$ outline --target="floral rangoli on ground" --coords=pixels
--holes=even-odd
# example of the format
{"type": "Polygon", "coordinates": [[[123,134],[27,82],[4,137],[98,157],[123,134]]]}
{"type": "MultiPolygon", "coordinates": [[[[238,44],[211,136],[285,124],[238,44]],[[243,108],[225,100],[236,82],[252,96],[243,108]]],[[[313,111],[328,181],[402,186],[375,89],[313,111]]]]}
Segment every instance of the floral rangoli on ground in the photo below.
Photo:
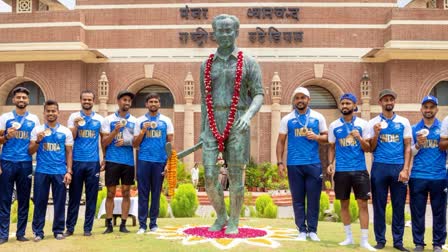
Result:
{"type": "Polygon", "coordinates": [[[194,226],[186,225],[184,226],[168,226],[161,228],[156,232],[148,233],[157,236],[157,239],[174,240],[181,240],[183,245],[195,245],[209,243],[220,249],[228,249],[233,248],[241,244],[246,244],[264,247],[277,248],[281,246],[280,241],[285,240],[295,240],[298,233],[296,229],[284,228],[274,228],[269,226],[263,227],[255,227],[243,226],[239,228],[239,233],[236,235],[225,235],[225,229],[217,232],[208,232],[208,226],[194,226]]]}

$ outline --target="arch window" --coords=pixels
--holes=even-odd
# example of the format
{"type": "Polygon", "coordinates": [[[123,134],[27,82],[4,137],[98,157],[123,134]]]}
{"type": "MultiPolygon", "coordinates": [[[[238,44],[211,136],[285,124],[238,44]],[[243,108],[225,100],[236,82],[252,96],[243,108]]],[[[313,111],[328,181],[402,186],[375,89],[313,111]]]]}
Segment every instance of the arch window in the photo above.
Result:
{"type": "Polygon", "coordinates": [[[448,81],[441,81],[431,90],[430,95],[432,95],[438,98],[439,102],[439,106],[447,106],[448,104],[448,81]]]}
{"type": "Polygon", "coordinates": [[[173,108],[174,106],[174,98],[170,91],[170,90],[165,87],[158,85],[151,85],[145,87],[139,91],[137,93],[132,105],[135,108],[145,108],[145,99],[148,94],[154,92],[154,93],[158,93],[160,97],[161,108],[173,108]]]}
{"type": "Polygon", "coordinates": [[[337,103],[335,99],[331,93],[328,90],[324,88],[319,86],[318,86],[313,85],[305,87],[309,90],[311,96],[311,100],[310,107],[314,109],[337,109],[338,107],[337,103]]]}
{"type": "Polygon", "coordinates": [[[14,105],[12,102],[13,95],[12,92],[16,87],[23,87],[27,88],[30,92],[29,99],[30,97],[30,101],[29,105],[40,105],[44,104],[45,100],[44,94],[43,93],[41,89],[35,82],[31,81],[27,81],[19,84],[12,88],[8,96],[7,100],[6,105],[14,105]]]}

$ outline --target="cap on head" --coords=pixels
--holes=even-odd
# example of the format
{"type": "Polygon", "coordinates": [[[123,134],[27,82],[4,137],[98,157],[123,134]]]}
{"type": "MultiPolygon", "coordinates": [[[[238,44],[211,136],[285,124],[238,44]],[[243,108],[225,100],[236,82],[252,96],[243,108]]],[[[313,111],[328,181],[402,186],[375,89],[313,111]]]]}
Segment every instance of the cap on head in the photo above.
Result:
{"type": "Polygon", "coordinates": [[[436,105],[438,105],[438,98],[437,98],[433,96],[429,95],[427,96],[426,96],[423,98],[421,103],[422,105],[428,102],[431,102],[435,104],[436,105]]]}
{"type": "Polygon", "coordinates": [[[293,93],[293,98],[296,94],[301,93],[305,95],[310,98],[310,93],[308,89],[304,87],[299,87],[295,89],[293,93]]]}
{"type": "Polygon", "coordinates": [[[15,95],[17,94],[15,93],[24,93],[28,95],[30,94],[30,92],[27,88],[19,86],[19,87],[14,88],[12,92],[14,96],[15,95]]]}
{"type": "MultiPolygon", "coordinates": [[[[343,94],[340,98],[340,102],[341,101],[345,99],[350,100],[356,105],[357,102],[357,99],[355,95],[351,93],[347,93],[343,94]]],[[[354,110],[355,112],[358,111],[358,107],[356,106],[357,107],[354,110]]]]}
{"type": "Polygon", "coordinates": [[[388,95],[393,97],[395,100],[397,97],[397,93],[390,89],[383,89],[379,94],[379,100],[381,100],[384,96],[388,96],[388,95]]]}
{"type": "Polygon", "coordinates": [[[119,92],[117,96],[117,100],[121,99],[124,96],[128,96],[132,98],[130,99],[134,99],[135,95],[135,94],[127,90],[123,90],[119,92]]]}

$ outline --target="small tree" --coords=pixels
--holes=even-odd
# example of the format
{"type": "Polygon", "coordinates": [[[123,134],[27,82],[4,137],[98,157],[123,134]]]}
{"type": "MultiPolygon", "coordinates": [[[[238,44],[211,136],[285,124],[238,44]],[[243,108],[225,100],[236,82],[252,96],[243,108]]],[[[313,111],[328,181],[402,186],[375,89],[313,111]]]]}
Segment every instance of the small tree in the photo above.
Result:
{"type": "Polygon", "coordinates": [[[197,196],[196,191],[193,186],[194,185],[187,183],[189,184],[183,184],[179,186],[171,202],[171,207],[174,217],[193,217],[198,207],[199,203],[197,196]]]}

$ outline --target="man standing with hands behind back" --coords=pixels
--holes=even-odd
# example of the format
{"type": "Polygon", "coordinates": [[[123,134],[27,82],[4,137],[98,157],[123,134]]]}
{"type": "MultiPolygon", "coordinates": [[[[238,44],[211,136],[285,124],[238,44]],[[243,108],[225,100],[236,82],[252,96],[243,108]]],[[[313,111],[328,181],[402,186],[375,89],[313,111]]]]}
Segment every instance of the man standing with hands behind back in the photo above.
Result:
{"type": "Polygon", "coordinates": [[[393,244],[394,248],[400,251],[410,251],[403,246],[404,222],[404,211],[409,174],[411,153],[412,130],[409,121],[405,118],[398,115],[393,111],[397,94],[393,91],[389,89],[383,89],[379,95],[379,103],[382,108],[382,113],[369,121],[371,151],[373,152],[373,162],[371,172],[371,177],[372,197],[374,213],[374,227],[376,242],[375,249],[383,249],[386,243],[385,234],[386,229],[385,220],[385,211],[389,187],[393,211],[392,224],[392,228],[393,244]]]}

